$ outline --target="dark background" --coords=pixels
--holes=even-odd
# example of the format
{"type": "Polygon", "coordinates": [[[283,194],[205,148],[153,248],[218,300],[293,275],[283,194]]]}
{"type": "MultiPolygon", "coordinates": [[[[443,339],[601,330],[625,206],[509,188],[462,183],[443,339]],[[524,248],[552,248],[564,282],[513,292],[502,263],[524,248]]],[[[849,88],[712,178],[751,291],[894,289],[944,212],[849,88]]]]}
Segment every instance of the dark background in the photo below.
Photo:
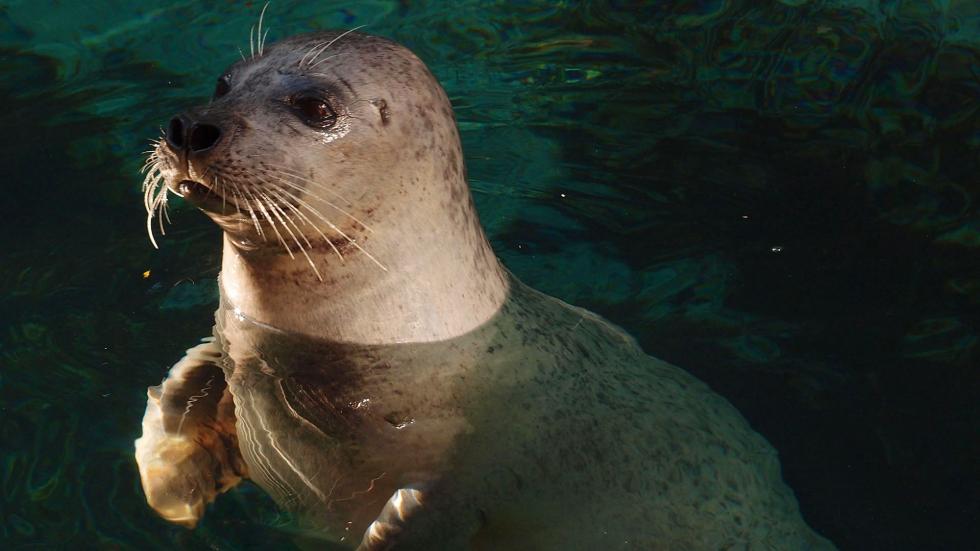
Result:
{"type": "MultiPolygon", "coordinates": [[[[485,3],[381,2],[356,8],[277,2],[270,7],[271,39],[319,27],[356,27],[402,41],[420,54],[446,86],[457,109],[475,198],[498,253],[512,270],[533,286],[607,316],[633,333],[648,352],[689,370],[729,399],[780,452],[784,473],[811,525],[843,549],[973,549],[978,536],[980,265],[980,113],[980,8],[967,1],[795,2],[693,2],[485,3]]],[[[247,486],[221,497],[195,532],[167,526],[146,508],[132,457],[148,386],[210,329],[220,255],[218,233],[202,216],[179,207],[158,252],[145,237],[139,182],[140,152],[172,113],[206,98],[218,73],[234,59],[260,7],[249,3],[121,8],[113,3],[75,12],[55,1],[20,8],[0,2],[0,414],[0,538],[5,547],[238,548],[289,546],[301,537],[260,491],[247,486]]]]}

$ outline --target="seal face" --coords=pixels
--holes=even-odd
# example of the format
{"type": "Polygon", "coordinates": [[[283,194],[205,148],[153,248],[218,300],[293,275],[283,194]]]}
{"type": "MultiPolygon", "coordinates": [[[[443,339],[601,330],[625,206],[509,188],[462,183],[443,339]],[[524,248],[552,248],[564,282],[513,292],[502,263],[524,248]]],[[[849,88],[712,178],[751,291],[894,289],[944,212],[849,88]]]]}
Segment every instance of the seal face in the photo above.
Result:
{"type": "Polygon", "coordinates": [[[833,547],[803,523],[791,491],[782,482],[775,452],[727,402],[682,370],[645,355],[627,334],[597,316],[526,288],[498,263],[481,228],[468,190],[459,138],[448,98],[424,64],[407,49],[384,39],[353,32],[325,32],[292,37],[230,67],[219,77],[212,102],[173,117],[150,159],[145,188],[149,222],[165,207],[167,189],[196,205],[224,230],[221,293],[214,337],[189,350],[160,387],[152,387],[136,453],[147,501],[166,518],[192,527],[214,497],[247,476],[338,543],[362,548],[707,549],[750,547],[825,549],[833,547]]]}
{"type": "Polygon", "coordinates": [[[458,133],[447,96],[423,63],[407,49],[384,39],[356,33],[325,33],[294,37],[271,46],[261,56],[236,63],[220,76],[212,102],[173,117],[149,160],[145,184],[149,221],[166,205],[167,188],[202,208],[226,233],[223,284],[231,302],[256,319],[285,330],[355,342],[408,342],[447,339],[478,326],[496,311],[506,295],[507,280],[485,238],[469,194],[458,133]],[[391,287],[398,287],[405,300],[390,301],[391,287]],[[333,298],[313,302],[311,295],[333,298]]]}

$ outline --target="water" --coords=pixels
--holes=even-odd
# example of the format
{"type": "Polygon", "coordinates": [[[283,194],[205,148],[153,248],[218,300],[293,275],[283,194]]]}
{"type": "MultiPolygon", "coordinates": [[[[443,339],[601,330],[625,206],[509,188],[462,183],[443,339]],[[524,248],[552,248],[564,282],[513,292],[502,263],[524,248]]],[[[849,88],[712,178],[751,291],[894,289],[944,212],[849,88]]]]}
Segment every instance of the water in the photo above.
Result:
{"type": "MultiPolygon", "coordinates": [[[[682,366],[725,395],[780,452],[783,470],[809,524],[843,549],[970,549],[977,539],[978,477],[977,337],[980,332],[980,217],[976,206],[980,157],[980,4],[963,1],[789,1],[765,3],[733,1],[482,4],[274,2],[267,16],[273,40],[299,31],[360,26],[408,45],[426,61],[449,92],[459,119],[474,197],[496,250],[507,266],[531,286],[602,314],[628,329],[649,353],[682,366]]],[[[132,456],[148,384],[156,383],[184,350],[210,331],[220,250],[217,229],[193,209],[179,207],[158,252],[148,245],[139,190],[140,153],[170,115],[210,95],[218,72],[236,58],[261,7],[252,3],[81,3],[0,1],[0,164],[3,168],[0,252],[0,535],[5,547],[208,548],[292,547],[299,536],[264,493],[246,485],[221,497],[194,532],[168,526],[146,508],[132,456]]]]}

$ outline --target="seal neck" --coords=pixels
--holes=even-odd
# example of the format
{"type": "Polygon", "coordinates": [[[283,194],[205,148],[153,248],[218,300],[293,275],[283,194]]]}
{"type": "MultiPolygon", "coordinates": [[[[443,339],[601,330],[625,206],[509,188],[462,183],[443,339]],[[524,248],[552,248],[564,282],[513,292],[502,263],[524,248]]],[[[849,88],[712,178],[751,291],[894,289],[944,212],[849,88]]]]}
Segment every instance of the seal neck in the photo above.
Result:
{"type": "Polygon", "coordinates": [[[220,290],[227,308],[258,322],[280,330],[333,341],[363,344],[384,344],[434,342],[454,338],[472,331],[493,317],[505,301],[509,290],[509,276],[494,254],[478,222],[474,209],[470,223],[448,229],[416,225],[410,233],[401,227],[377,230],[368,243],[372,254],[386,266],[386,271],[362,253],[347,254],[343,261],[327,254],[314,257],[323,275],[321,282],[301,257],[293,259],[283,255],[254,254],[239,248],[225,233],[220,290]]]}

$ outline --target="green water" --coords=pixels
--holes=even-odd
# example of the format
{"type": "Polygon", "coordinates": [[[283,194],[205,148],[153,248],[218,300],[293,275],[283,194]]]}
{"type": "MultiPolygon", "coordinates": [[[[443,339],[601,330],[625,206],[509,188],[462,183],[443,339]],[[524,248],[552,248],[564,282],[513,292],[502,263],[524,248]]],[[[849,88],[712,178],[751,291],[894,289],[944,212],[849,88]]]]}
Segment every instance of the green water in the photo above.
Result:
{"type": "MultiPolygon", "coordinates": [[[[648,352],[689,370],[730,400],[779,451],[785,475],[809,524],[843,549],[971,549],[977,540],[980,319],[980,3],[973,1],[703,1],[681,2],[274,2],[269,9],[270,40],[313,29],[355,27],[399,41],[418,53],[445,86],[456,109],[476,203],[494,246],[506,265],[529,285],[609,317],[633,333],[648,352]]],[[[210,332],[220,254],[218,232],[204,216],[180,204],[158,252],[146,240],[138,174],[148,142],[173,114],[210,96],[219,72],[238,57],[261,6],[254,3],[0,1],[0,176],[0,492],[0,548],[291,548],[298,539],[288,520],[261,491],[247,485],[221,497],[194,532],[159,521],[145,504],[132,455],[149,384],[156,384],[185,349],[210,332]]]]}

